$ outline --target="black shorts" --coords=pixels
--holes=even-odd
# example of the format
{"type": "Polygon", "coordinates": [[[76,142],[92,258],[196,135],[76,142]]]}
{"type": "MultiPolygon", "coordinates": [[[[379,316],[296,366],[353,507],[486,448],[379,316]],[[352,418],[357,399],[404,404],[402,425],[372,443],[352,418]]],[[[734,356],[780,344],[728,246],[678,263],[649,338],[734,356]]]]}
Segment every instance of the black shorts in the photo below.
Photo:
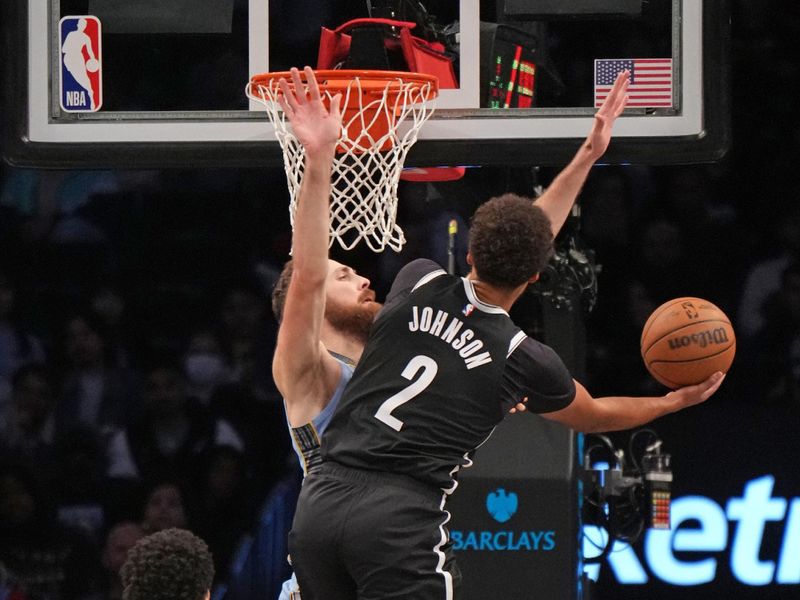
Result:
{"type": "Polygon", "coordinates": [[[462,577],[455,564],[446,526],[450,516],[443,508],[444,493],[403,475],[354,469],[328,462],[305,478],[288,543],[303,600],[454,600],[462,577]]]}

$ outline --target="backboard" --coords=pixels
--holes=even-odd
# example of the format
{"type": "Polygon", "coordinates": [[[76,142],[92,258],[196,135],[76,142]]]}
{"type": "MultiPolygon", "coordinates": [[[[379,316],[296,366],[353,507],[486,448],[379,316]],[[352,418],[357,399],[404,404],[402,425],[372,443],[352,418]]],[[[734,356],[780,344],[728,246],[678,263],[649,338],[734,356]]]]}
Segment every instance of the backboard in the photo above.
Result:
{"type": "MultiPolygon", "coordinates": [[[[243,91],[250,75],[316,63],[321,27],[333,28],[350,19],[369,15],[367,9],[398,12],[418,3],[399,0],[381,2],[238,0],[31,0],[3,3],[3,33],[8,59],[4,75],[4,157],[10,164],[47,167],[257,166],[281,164],[281,155],[271,126],[257,103],[249,103],[243,91]]],[[[564,164],[589,129],[603,70],[635,66],[634,82],[646,82],[647,61],[658,60],[667,77],[658,85],[662,98],[632,106],[615,127],[615,141],[605,159],[611,163],[661,164],[711,161],[723,156],[729,143],[728,76],[728,9],[726,0],[635,0],[546,2],[535,0],[426,0],[427,20],[442,37],[455,68],[457,87],[443,90],[434,117],[425,125],[406,165],[564,164]]],[[[411,33],[426,34],[420,25],[411,33]]]]}

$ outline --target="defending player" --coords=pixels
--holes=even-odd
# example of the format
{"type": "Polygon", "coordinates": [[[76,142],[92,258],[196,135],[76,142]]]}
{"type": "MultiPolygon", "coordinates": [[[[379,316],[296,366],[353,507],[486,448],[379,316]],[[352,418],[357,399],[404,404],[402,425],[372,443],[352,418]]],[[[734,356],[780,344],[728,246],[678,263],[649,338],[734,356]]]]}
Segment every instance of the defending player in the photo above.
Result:
{"type": "MultiPolygon", "coordinates": [[[[359,276],[350,268],[328,258],[329,199],[331,182],[331,164],[341,128],[340,97],[334,99],[328,112],[320,102],[316,81],[310,80],[312,101],[295,110],[283,107],[291,121],[294,133],[306,150],[305,172],[299,195],[293,234],[293,259],[286,264],[273,294],[273,310],[280,324],[273,364],[273,378],[283,397],[293,444],[305,473],[319,462],[319,437],[327,425],[345,386],[350,379],[355,363],[361,356],[370,326],[380,306],[366,278],[359,276]]],[[[296,580],[292,577],[283,587],[280,598],[284,600],[299,598],[296,580]]]]}
{"type": "MultiPolygon", "coordinates": [[[[552,251],[553,236],[562,225],[592,164],[607,148],[614,119],[624,110],[628,75],[623,72],[596,118],[591,132],[573,160],[536,203],[510,194],[490,201],[477,211],[472,225],[468,261],[473,269],[466,279],[451,277],[431,261],[416,260],[401,270],[372,329],[369,343],[323,438],[323,463],[304,483],[289,544],[305,600],[371,599],[387,598],[452,599],[460,584],[445,527],[450,515],[443,509],[447,495],[455,490],[458,469],[471,465],[471,454],[486,439],[511,405],[528,396],[528,409],[581,431],[623,430],[706,400],[721,385],[721,372],[700,385],[683,388],[662,397],[639,398],[615,397],[595,399],[572,377],[552,349],[527,337],[508,317],[507,311],[539,273],[552,251]]],[[[298,110],[298,101],[287,94],[289,110],[298,110]]]]}

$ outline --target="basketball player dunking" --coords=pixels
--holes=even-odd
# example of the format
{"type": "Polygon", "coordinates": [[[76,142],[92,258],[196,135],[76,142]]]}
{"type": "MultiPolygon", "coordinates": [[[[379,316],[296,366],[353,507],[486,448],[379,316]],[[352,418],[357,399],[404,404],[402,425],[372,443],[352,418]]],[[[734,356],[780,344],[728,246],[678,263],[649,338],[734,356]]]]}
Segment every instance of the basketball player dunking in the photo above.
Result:
{"type": "MultiPolygon", "coordinates": [[[[309,474],[302,489],[289,544],[304,600],[383,599],[389,598],[454,599],[459,582],[445,525],[450,517],[444,509],[445,498],[456,489],[456,473],[471,463],[471,455],[518,400],[528,397],[528,409],[584,432],[628,429],[708,399],[720,385],[724,375],[717,373],[699,385],[682,388],[659,398],[610,397],[594,399],[569,373],[554,351],[526,336],[508,317],[507,311],[539,273],[551,253],[553,237],[563,223],[592,165],[608,146],[612,124],[625,107],[628,73],[622,73],[595,119],[591,132],[572,161],[537,202],[511,195],[491,200],[477,210],[471,227],[468,260],[473,269],[465,279],[448,275],[437,264],[421,259],[402,268],[373,327],[362,357],[322,439],[322,464],[309,474]]],[[[338,100],[326,112],[312,86],[311,98],[294,94],[282,81],[283,107],[295,127],[310,115],[309,129],[316,120],[338,120],[338,100]]],[[[303,146],[313,155],[320,151],[316,144],[321,138],[312,136],[303,146]]],[[[335,144],[328,139],[327,151],[318,154],[330,162],[335,144]]],[[[320,230],[318,243],[327,247],[327,230],[320,230]]],[[[330,166],[317,172],[316,177],[328,177],[330,166]]]]}

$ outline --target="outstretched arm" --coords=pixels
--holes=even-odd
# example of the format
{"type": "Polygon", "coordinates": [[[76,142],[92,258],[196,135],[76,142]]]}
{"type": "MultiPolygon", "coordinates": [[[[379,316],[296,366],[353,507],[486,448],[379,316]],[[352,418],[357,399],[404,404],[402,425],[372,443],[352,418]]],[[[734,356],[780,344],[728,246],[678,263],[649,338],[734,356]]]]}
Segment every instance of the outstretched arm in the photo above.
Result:
{"type": "Polygon", "coordinates": [[[287,293],[273,361],[273,377],[286,402],[287,415],[292,426],[303,425],[312,419],[325,405],[335,389],[340,375],[340,366],[327,352],[319,339],[325,310],[325,287],[328,273],[329,221],[329,198],[331,190],[331,172],[335,149],[341,130],[340,96],[333,97],[329,110],[324,106],[312,69],[305,67],[308,84],[307,94],[296,68],[291,71],[293,90],[284,79],[279,82],[282,94],[279,101],[292,126],[293,132],[305,150],[304,174],[297,202],[292,240],[293,272],[287,293]]]}
{"type": "Polygon", "coordinates": [[[611,397],[593,398],[583,386],[576,381],[576,394],[574,400],[566,408],[541,415],[545,418],[559,422],[581,432],[588,433],[623,430],[640,426],[664,415],[704,402],[713,395],[722,383],[724,376],[721,372],[717,372],[700,384],[681,388],[659,397],[611,397]]]}
{"type": "Polygon", "coordinates": [[[616,119],[623,111],[627,102],[627,90],[631,74],[627,70],[619,73],[611,90],[601,107],[595,115],[592,129],[572,160],[558,175],[544,193],[535,202],[550,218],[554,237],[557,235],[567,218],[592,166],[606,150],[610,142],[612,128],[616,119]]]}

